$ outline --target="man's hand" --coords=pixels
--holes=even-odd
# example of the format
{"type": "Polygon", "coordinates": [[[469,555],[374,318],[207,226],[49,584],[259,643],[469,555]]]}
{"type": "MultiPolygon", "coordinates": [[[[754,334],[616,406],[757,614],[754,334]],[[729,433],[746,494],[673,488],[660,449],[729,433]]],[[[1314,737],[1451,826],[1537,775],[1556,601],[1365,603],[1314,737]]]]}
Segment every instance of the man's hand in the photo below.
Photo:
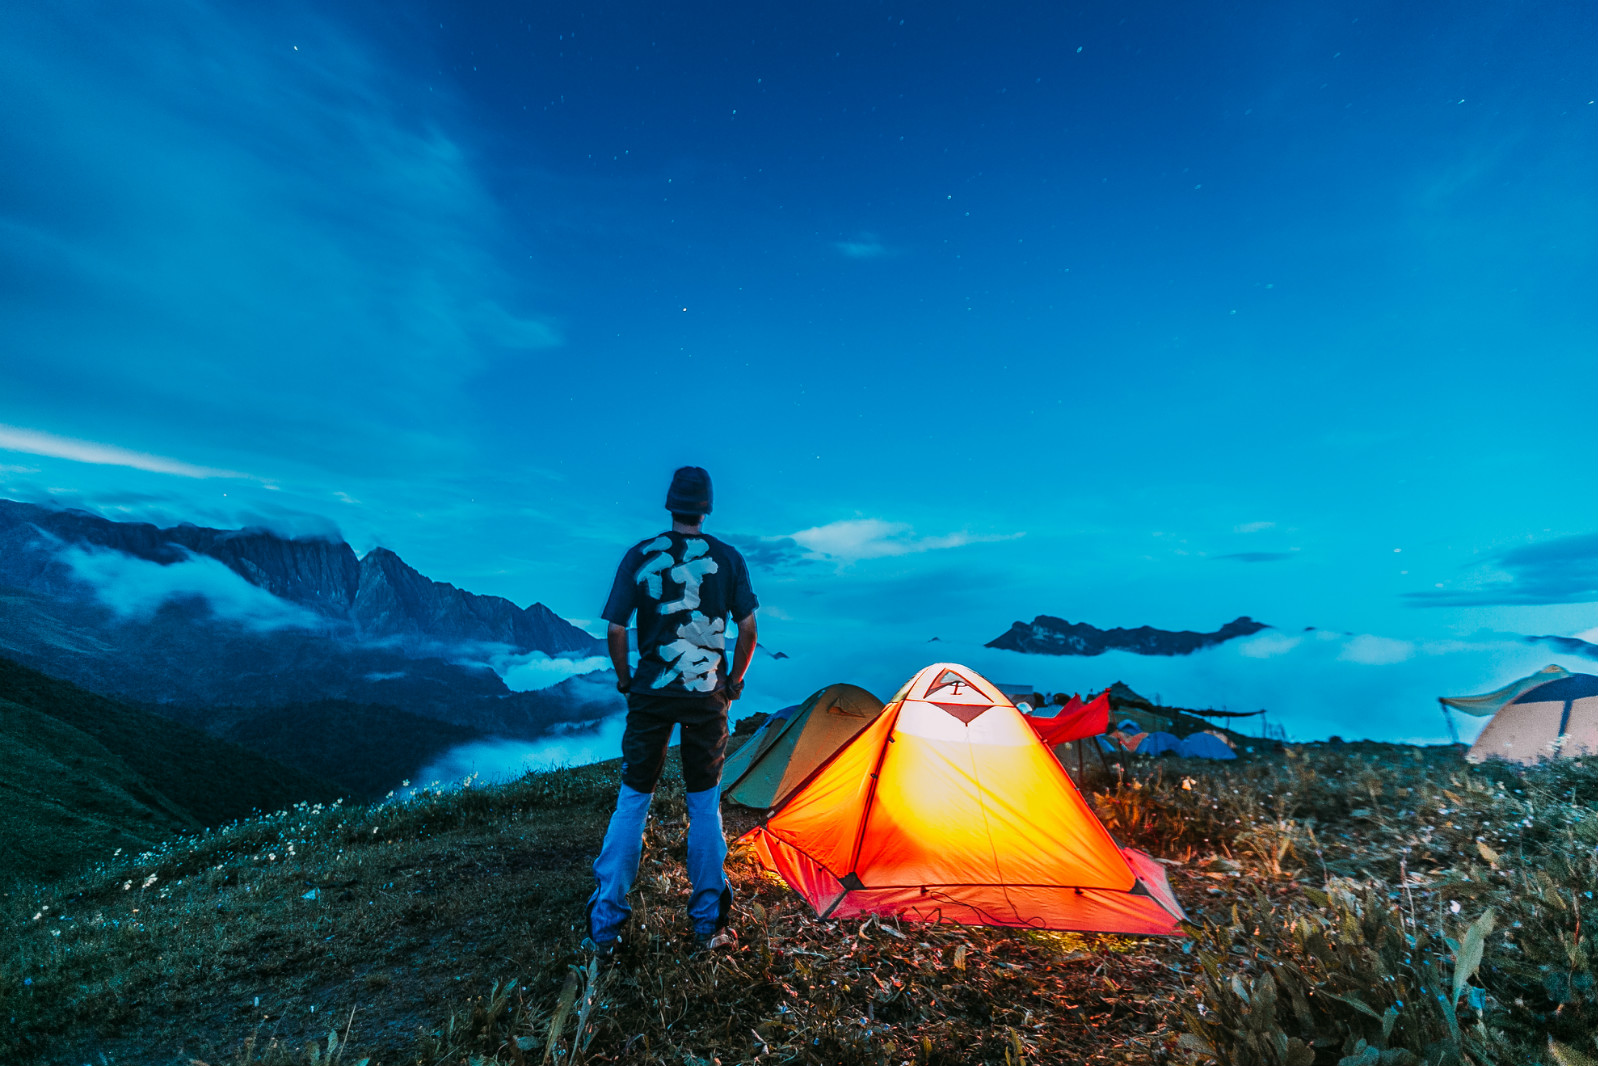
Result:
{"type": "Polygon", "coordinates": [[[744,685],[744,678],[757,643],[757,622],[752,611],[747,617],[735,621],[738,630],[733,659],[725,690],[730,700],[735,700],[741,697],[744,685]]]}

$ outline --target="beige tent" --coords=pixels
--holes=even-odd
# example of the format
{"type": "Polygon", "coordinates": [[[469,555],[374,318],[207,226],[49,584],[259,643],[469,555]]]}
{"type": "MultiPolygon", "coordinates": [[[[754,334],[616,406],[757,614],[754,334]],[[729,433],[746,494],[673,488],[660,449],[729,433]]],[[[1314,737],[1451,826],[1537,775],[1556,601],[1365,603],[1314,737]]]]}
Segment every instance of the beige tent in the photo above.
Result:
{"type": "Polygon", "coordinates": [[[1494,758],[1531,765],[1543,760],[1584,755],[1598,755],[1598,675],[1566,674],[1520,690],[1519,694],[1502,703],[1465,757],[1469,762],[1478,763],[1494,758]]]}
{"type": "Polygon", "coordinates": [[[727,800],[749,807],[767,809],[778,806],[830,757],[851,740],[881,713],[884,704],[869,692],[855,685],[840,683],[824,687],[797,706],[776,712],[724,763],[722,793],[727,800]]]}

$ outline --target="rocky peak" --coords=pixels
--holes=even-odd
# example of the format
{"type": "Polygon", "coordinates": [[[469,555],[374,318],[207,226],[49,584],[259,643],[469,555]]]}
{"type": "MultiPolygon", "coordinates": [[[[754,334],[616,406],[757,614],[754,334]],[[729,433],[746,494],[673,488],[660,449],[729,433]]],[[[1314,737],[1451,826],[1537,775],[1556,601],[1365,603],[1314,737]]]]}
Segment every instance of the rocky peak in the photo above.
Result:
{"type": "Polygon", "coordinates": [[[1252,634],[1269,627],[1244,615],[1209,633],[1190,631],[1168,631],[1150,627],[1100,629],[1087,623],[1072,623],[1058,617],[1039,615],[1030,623],[1016,621],[1007,632],[987,643],[988,647],[1033,654],[1095,656],[1110,650],[1122,650],[1143,655],[1167,656],[1184,655],[1234,639],[1252,634]]]}

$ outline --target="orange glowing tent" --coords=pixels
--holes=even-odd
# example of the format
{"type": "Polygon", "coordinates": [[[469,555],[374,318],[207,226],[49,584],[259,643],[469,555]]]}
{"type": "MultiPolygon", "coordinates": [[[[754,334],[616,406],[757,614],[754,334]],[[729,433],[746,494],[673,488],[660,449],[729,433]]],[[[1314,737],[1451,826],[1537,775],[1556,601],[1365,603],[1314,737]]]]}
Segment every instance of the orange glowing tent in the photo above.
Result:
{"type": "Polygon", "coordinates": [[[767,867],[780,875],[826,919],[890,914],[914,921],[1155,935],[1177,934],[1185,915],[1170,889],[1162,866],[1140,850],[1120,847],[1088,807],[1060,764],[1019,710],[988,681],[964,666],[945,663],[925,668],[907,683],[874,721],[813,774],[767,821],[744,837],[767,867]]]}

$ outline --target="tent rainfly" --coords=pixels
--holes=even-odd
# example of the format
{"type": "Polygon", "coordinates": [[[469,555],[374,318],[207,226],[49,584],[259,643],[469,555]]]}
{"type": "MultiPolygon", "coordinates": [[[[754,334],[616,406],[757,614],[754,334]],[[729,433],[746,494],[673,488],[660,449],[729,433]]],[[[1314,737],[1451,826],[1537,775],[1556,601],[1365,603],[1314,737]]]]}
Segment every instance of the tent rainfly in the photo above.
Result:
{"type": "Polygon", "coordinates": [[[1446,707],[1474,717],[1490,717],[1526,691],[1546,683],[1569,675],[1569,671],[1556,664],[1551,664],[1534,673],[1519,679],[1497,690],[1482,695],[1461,697],[1439,697],[1439,702],[1446,707]]]}
{"type": "MultiPolygon", "coordinates": [[[[1526,688],[1501,704],[1465,756],[1473,764],[1496,758],[1529,765],[1542,760],[1598,754],[1598,675],[1567,673],[1526,688]]],[[[1547,677],[1547,670],[1533,677],[1547,677]]]]}
{"type": "Polygon", "coordinates": [[[748,807],[767,809],[780,805],[810,774],[876,718],[884,705],[863,687],[840,683],[823,687],[799,705],[774,713],[724,764],[722,791],[726,799],[748,807]]]}
{"type": "Polygon", "coordinates": [[[1168,885],[1163,867],[1143,852],[1119,846],[1086,804],[1060,764],[1016,707],[988,681],[964,666],[945,663],[927,667],[910,680],[876,718],[743,840],[826,919],[891,914],[910,921],[1177,936],[1185,916],[1168,885]]]}

